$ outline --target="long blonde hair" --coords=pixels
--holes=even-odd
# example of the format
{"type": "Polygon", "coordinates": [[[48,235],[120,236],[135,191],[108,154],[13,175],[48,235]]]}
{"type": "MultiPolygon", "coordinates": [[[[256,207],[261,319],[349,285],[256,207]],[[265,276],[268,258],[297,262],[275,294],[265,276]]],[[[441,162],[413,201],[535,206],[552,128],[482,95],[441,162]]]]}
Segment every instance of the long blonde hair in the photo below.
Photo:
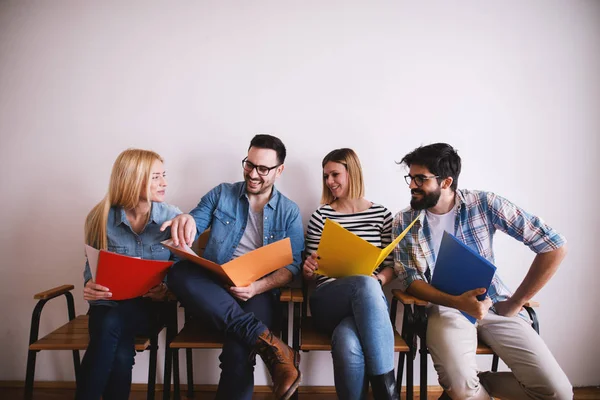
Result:
{"type": "MultiPolygon", "coordinates": [[[[342,148],[333,150],[325,156],[322,162],[323,169],[328,162],[333,162],[341,164],[346,168],[348,175],[349,191],[347,196],[351,199],[358,199],[363,197],[365,191],[361,165],[357,155],[351,148],[342,148]]],[[[335,199],[327,185],[324,176],[322,182],[322,191],[321,204],[331,204],[335,199]]]]}
{"type": "Polygon", "coordinates": [[[84,231],[86,243],[98,249],[107,249],[108,242],[106,225],[109,211],[112,206],[119,206],[125,209],[133,209],[139,204],[141,196],[145,192],[147,201],[150,202],[150,178],[152,165],[156,159],[163,162],[161,156],[152,151],[139,149],[127,149],[118,156],[114,163],[111,174],[108,191],[104,198],[91,210],[86,219],[84,231]]]}

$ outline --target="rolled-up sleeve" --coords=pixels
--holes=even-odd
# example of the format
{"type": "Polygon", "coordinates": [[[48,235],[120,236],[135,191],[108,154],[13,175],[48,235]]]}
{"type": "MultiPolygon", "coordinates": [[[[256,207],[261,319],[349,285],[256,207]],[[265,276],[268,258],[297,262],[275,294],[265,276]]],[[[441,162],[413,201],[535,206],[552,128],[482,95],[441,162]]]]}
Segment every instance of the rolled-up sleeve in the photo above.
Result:
{"type": "Polygon", "coordinates": [[[530,248],[534,253],[545,253],[556,249],[566,244],[566,238],[548,225],[540,218],[527,212],[513,203],[506,199],[493,193],[489,192],[487,195],[488,206],[491,212],[492,223],[495,228],[503,232],[520,241],[530,248]]]}

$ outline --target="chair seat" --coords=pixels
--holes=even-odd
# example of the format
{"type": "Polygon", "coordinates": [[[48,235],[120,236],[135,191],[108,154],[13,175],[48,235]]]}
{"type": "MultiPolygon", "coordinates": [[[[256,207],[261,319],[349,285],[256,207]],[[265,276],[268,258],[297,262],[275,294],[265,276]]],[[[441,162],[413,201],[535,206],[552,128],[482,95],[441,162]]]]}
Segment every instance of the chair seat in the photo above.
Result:
{"type": "MultiPolygon", "coordinates": [[[[44,350],[83,350],[87,349],[89,343],[88,322],[89,318],[88,315],[80,315],[62,326],[30,345],[28,349],[37,351],[44,350]]],[[[150,345],[150,339],[146,337],[136,337],[135,346],[135,351],[145,351],[150,345]]]]}
{"type": "Polygon", "coordinates": [[[223,334],[214,331],[208,330],[200,324],[196,323],[186,323],[182,329],[175,338],[171,341],[170,346],[173,349],[180,349],[184,348],[195,349],[218,349],[223,347],[223,334]]]}
{"type": "MultiPolygon", "coordinates": [[[[331,339],[328,335],[318,331],[314,325],[313,319],[310,317],[306,317],[302,319],[301,326],[301,334],[302,342],[300,345],[300,350],[305,351],[316,351],[331,350],[331,339]]],[[[409,347],[402,337],[394,329],[394,352],[400,352],[404,353],[409,352],[409,347]]]]}
{"type": "Polygon", "coordinates": [[[479,340],[477,345],[476,354],[488,354],[493,355],[494,353],[492,349],[487,345],[480,340],[479,340]]]}

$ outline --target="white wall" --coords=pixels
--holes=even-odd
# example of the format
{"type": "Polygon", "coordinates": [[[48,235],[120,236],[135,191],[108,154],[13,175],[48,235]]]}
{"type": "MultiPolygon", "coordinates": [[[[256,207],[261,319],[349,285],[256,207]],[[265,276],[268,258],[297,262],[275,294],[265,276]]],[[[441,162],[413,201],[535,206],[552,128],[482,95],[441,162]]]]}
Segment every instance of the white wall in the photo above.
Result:
{"type": "MultiPolygon", "coordinates": [[[[488,2],[320,1],[191,2],[107,1],[0,1],[0,183],[3,204],[0,208],[1,299],[0,380],[23,380],[33,293],[65,283],[75,283],[78,312],[87,310],[81,295],[83,262],[82,235],[84,216],[105,193],[112,163],[120,151],[132,146],[157,150],[165,157],[169,175],[169,201],[188,211],[214,184],[241,178],[240,161],[254,132],[272,132],[282,138],[290,154],[278,187],[300,205],[305,221],[319,203],[321,158],[334,147],[354,147],[363,162],[368,198],[398,211],[409,203],[409,192],[402,179],[405,170],[393,163],[418,145],[444,140],[458,147],[464,164],[459,186],[496,191],[542,217],[569,239],[570,253],[555,277],[537,296],[542,335],[574,385],[600,385],[600,361],[596,240],[600,221],[596,206],[598,195],[600,108],[600,2],[591,1],[539,1],[488,2]]],[[[496,242],[497,260],[503,279],[516,288],[534,255],[523,246],[499,234],[496,242]]],[[[42,352],[38,357],[37,380],[74,380],[69,352],[42,352]]],[[[310,353],[303,358],[306,385],[332,385],[330,355],[310,353]]],[[[217,383],[216,354],[195,354],[197,383],[217,383]]],[[[63,301],[47,306],[40,330],[45,333],[66,319],[63,301]]],[[[144,382],[148,355],[137,356],[134,381],[144,382]]],[[[256,384],[266,384],[264,368],[260,368],[256,384]]],[[[437,382],[431,371],[429,384],[437,382]]]]}

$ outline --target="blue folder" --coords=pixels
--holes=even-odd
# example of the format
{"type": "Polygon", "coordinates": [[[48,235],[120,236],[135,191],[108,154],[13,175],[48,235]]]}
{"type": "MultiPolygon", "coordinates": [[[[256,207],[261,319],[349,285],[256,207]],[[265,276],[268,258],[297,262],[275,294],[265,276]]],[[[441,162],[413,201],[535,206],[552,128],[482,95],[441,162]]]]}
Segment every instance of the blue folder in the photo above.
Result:
{"type": "MultiPolygon", "coordinates": [[[[496,270],[495,266],[459,240],[451,234],[444,232],[436,262],[432,279],[431,285],[443,292],[453,295],[459,295],[470,290],[481,288],[489,289],[491,282],[496,270]]],[[[475,318],[463,312],[466,318],[473,323],[477,322],[475,318]]],[[[476,297],[480,300],[484,300],[487,294],[483,294],[476,297]]]]}

